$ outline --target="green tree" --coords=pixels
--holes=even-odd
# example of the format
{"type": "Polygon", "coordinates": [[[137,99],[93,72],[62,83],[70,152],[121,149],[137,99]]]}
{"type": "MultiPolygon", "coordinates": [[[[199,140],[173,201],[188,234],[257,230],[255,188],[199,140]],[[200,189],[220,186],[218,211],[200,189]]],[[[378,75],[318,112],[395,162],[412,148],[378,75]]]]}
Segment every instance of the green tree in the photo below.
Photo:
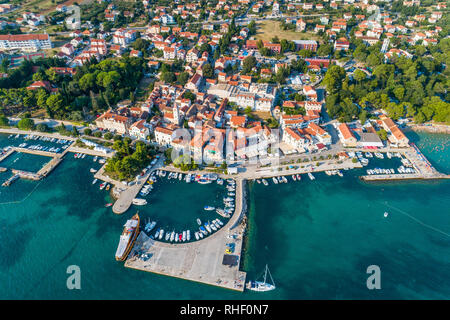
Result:
{"type": "Polygon", "coordinates": [[[202,66],[202,72],[204,77],[207,78],[213,78],[214,76],[214,71],[211,65],[212,64],[207,63],[202,66]]]}
{"type": "Polygon", "coordinates": [[[32,130],[34,127],[34,121],[32,119],[28,118],[22,118],[18,123],[18,128],[21,130],[32,130]]]}
{"type": "Polygon", "coordinates": [[[244,74],[246,74],[250,72],[256,65],[257,62],[255,57],[253,56],[247,56],[243,61],[243,70],[242,70],[244,74]]]}

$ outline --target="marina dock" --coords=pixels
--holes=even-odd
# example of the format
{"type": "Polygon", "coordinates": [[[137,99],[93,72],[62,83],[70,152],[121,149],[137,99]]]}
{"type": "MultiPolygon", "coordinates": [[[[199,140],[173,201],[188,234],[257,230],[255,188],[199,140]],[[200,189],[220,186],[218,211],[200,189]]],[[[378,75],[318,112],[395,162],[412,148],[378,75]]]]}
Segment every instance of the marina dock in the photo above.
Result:
{"type": "Polygon", "coordinates": [[[400,180],[425,180],[448,179],[450,178],[450,175],[444,174],[437,171],[426,158],[417,147],[413,144],[410,148],[404,148],[396,150],[378,150],[382,153],[387,152],[397,152],[404,156],[405,158],[409,160],[415,170],[415,173],[401,174],[384,174],[364,175],[360,177],[361,180],[366,181],[377,181],[400,180]]]}
{"type": "Polygon", "coordinates": [[[232,217],[221,229],[205,238],[194,242],[174,244],[156,241],[149,238],[144,232],[140,233],[132,250],[125,263],[125,267],[203,283],[242,292],[245,286],[246,273],[239,270],[244,232],[246,227],[245,219],[241,219],[241,214],[243,210],[243,180],[239,178],[236,182],[236,208],[232,217]],[[235,250],[233,254],[225,254],[227,243],[235,243],[235,250]],[[149,259],[141,258],[141,254],[147,254],[149,259]]]}
{"type": "Polygon", "coordinates": [[[445,179],[450,179],[450,175],[441,174],[437,174],[429,176],[425,176],[421,174],[384,174],[380,175],[364,175],[359,178],[365,181],[376,181],[397,180],[424,180],[445,179]]]}

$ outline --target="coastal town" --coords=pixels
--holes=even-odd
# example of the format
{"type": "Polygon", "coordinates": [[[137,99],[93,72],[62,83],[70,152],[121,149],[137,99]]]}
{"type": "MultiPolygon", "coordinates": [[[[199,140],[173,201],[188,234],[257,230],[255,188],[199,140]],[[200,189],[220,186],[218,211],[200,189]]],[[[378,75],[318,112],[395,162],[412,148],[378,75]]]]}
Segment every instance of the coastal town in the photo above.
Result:
{"type": "MultiPolygon", "coordinates": [[[[228,198],[224,198],[224,209],[211,207],[221,217],[205,224],[190,236],[190,230],[178,233],[161,230],[134,217],[126,223],[115,258],[130,268],[177,277],[240,291],[246,287],[246,273],[240,270],[240,261],[247,227],[245,189],[249,182],[266,185],[301,181],[302,177],[314,180],[316,171],[341,176],[351,169],[363,170],[360,178],[363,182],[418,179],[448,179],[449,175],[437,171],[404,132],[414,130],[438,130],[449,133],[450,115],[448,68],[450,46],[447,2],[421,1],[318,0],[314,2],[229,0],[197,1],[134,1],[97,0],[93,1],[43,1],[42,8],[30,5],[31,1],[6,1],[0,5],[0,133],[7,134],[12,142],[22,134],[27,141],[2,149],[0,163],[16,152],[51,157],[51,161],[37,172],[11,169],[12,174],[2,185],[6,188],[18,179],[42,180],[56,168],[70,151],[77,157],[91,156],[102,160],[101,168],[93,170],[93,184],[101,180],[100,190],[109,190],[114,201],[108,204],[115,214],[129,213],[134,206],[147,205],[145,198],[159,179],[166,177],[204,184],[227,184],[228,198]],[[394,168],[368,167],[372,159],[398,159],[399,166],[394,168]],[[43,146],[28,143],[40,139],[56,144],[43,146]]],[[[247,283],[249,290],[273,290],[267,283],[247,283]]]]}

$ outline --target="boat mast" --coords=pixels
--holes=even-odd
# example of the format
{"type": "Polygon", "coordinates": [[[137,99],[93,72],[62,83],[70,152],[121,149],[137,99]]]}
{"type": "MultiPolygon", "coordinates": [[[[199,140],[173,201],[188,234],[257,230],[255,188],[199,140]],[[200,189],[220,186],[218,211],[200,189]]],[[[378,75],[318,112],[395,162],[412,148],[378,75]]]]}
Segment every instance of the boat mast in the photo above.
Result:
{"type": "Polygon", "coordinates": [[[267,263],[266,265],[264,279],[264,283],[266,283],[266,279],[268,267],[267,263]]]}

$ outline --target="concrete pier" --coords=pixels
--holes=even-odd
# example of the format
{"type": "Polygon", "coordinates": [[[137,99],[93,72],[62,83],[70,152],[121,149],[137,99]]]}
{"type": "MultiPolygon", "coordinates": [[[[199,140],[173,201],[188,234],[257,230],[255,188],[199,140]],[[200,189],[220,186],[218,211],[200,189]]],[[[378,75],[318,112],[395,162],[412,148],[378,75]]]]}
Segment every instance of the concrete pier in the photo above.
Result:
{"type": "MultiPolygon", "coordinates": [[[[416,172],[415,173],[391,174],[384,174],[364,175],[360,177],[361,180],[366,181],[376,181],[399,180],[426,180],[445,179],[449,179],[450,175],[443,174],[437,171],[420,151],[415,145],[408,148],[396,149],[386,149],[378,150],[376,151],[381,153],[390,152],[397,152],[404,156],[405,158],[409,160],[416,172]]],[[[361,151],[367,151],[366,149],[361,151]]]]}
{"type": "MultiPolygon", "coordinates": [[[[245,285],[246,273],[239,270],[242,250],[243,237],[246,226],[245,219],[240,219],[243,208],[243,180],[239,178],[236,182],[236,206],[234,214],[222,228],[203,239],[187,243],[176,244],[161,242],[149,239],[145,233],[141,232],[128,258],[125,263],[125,267],[180,278],[243,292],[245,285]],[[225,254],[228,243],[234,243],[235,249],[232,254],[225,254]],[[225,259],[231,259],[235,262],[230,266],[223,263],[225,259]],[[149,259],[141,258],[141,254],[147,254],[149,259]]],[[[191,230],[191,238],[195,240],[194,231],[191,230]]],[[[167,233],[173,230],[166,230],[167,233]]]]}
{"type": "Polygon", "coordinates": [[[0,162],[4,160],[11,155],[11,154],[15,152],[15,151],[12,147],[11,149],[7,151],[7,152],[0,156],[0,162]]]}
{"type": "MultiPolygon", "coordinates": [[[[119,198],[117,200],[114,204],[112,208],[113,212],[117,214],[121,214],[127,211],[130,207],[132,203],[133,199],[135,199],[141,189],[153,171],[159,169],[163,164],[163,158],[160,158],[156,164],[142,176],[139,176],[133,181],[131,186],[125,186],[121,183],[119,184],[126,188],[124,191],[120,192],[119,198]]],[[[104,172],[102,171],[98,176],[104,172]]]]}

